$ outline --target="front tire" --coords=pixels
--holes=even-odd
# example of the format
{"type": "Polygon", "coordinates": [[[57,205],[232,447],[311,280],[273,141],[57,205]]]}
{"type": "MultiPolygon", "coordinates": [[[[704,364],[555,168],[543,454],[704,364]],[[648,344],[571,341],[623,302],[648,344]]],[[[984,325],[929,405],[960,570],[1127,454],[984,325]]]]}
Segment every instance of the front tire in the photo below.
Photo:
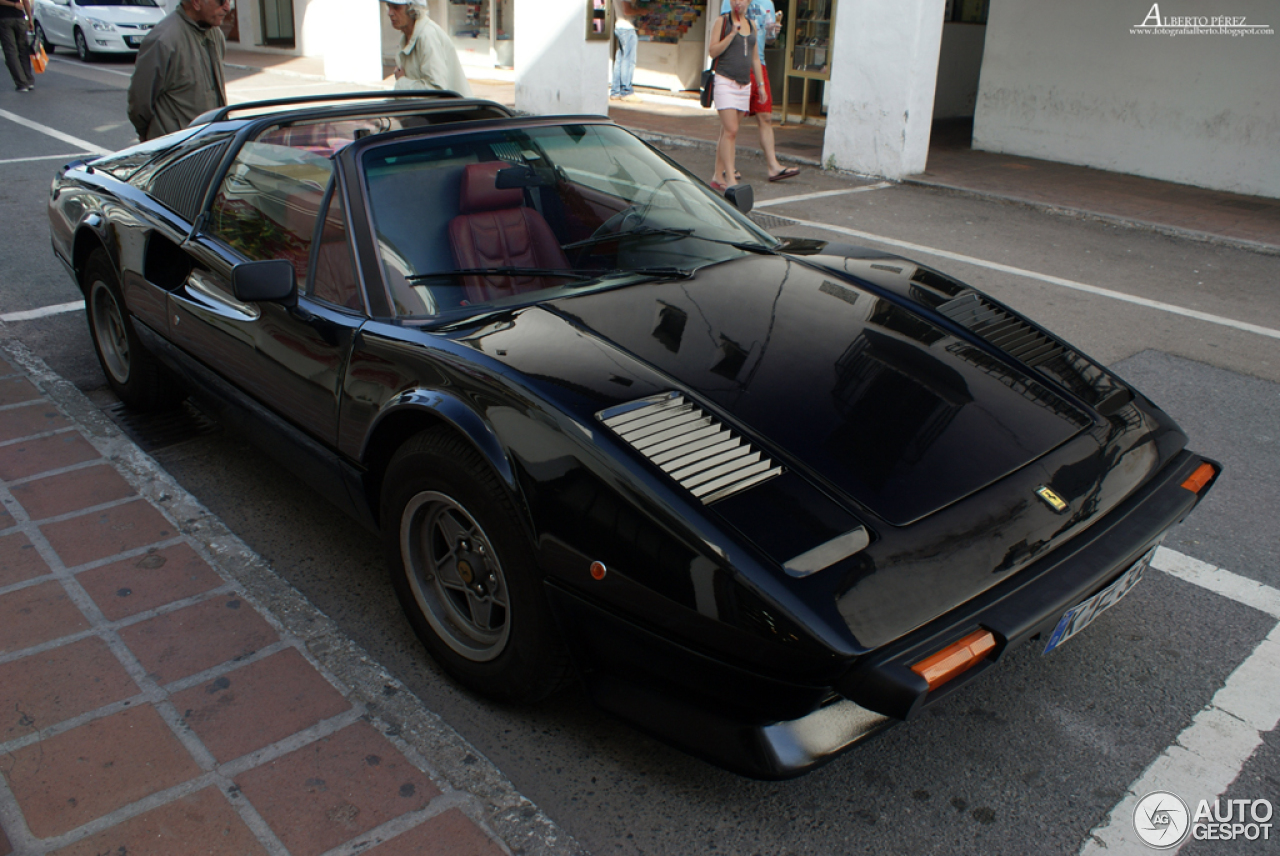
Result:
{"type": "Polygon", "coordinates": [[[449,429],[424,430],[397,451],[386,471],[381,507],[384,547],[393,585],[408,620],[426,648],[450,675],[473,691],[503,702],[528,703],[540,700],[561,687],[569,677],[568,659],[550,614],[531,549],[509,497],[490,468],[468,443],[449,429]]]}
{"type": "Polygon", "coordinates": [[[35,35],[37,40],[43,47],[47,54],[53,54],[55,51],[55,45],[49,41],[41,25],[38,21],[35,25],[35,35]]]}
{"type": "Polygon", "coordinates": [[[76,28],[74,32],[74,38],[77,55],[84,62],[89,62],[93,61],[95,54],[89,47],[86,39],[81,29],[76,28]]]}
{"type": "Polygon", "coordinates": [[[162,409],[176,405],[182,397],[179,387],[165,372],[153,355],[147,351],[139,339],[128,314],[113,264],[104,249],[96,249],[87,258],[83,282],[90,333],[101,365],[109,386],[124,403],[135,410],[145,411],[162,409]]]}

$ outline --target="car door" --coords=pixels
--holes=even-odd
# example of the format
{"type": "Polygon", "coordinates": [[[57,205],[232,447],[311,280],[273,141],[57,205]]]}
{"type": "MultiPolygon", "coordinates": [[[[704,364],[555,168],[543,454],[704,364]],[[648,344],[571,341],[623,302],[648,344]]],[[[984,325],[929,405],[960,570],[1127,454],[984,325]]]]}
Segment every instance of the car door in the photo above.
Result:
{"type": "Polygon", "coordinates": [[[60,46],[70,46],[74,44],[72,34],[74,18],[74,8],[69,0],[38,0],[42,10],[40,17],[41,26],[50,40],[60,46]]]}
{"type": "Polygon", "coordinates": [[[341,194],[335,191],[331,159],[287,146],[247,141],[229,167],[199,227],[184,246],[195,265],[184,282],[169,294],[170,340],[254,411],[297,440],[332,448],[336,443],[342,379],[353,341],[366,316],[352,266],[341,194]],[[237,263],[280,258],[291,260],[297,273],[299,293],[295,303],[243,303],[234,297],[231,282],[232,269],[237,263]]]}

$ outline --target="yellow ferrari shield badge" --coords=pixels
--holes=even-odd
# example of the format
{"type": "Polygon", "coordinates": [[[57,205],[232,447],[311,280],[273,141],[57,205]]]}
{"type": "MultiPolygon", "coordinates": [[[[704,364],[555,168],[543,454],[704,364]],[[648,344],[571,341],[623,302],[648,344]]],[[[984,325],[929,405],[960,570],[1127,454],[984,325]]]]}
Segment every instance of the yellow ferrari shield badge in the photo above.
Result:
{"type": "Polygon", "coordinates": [[[1036,494],[1054,511],[1060,513],[1064,512],[1068,507],[1068,503],[1064,500],[1055,492],[1046,486],[1041,486],[1036,490],[1036,494]]]}

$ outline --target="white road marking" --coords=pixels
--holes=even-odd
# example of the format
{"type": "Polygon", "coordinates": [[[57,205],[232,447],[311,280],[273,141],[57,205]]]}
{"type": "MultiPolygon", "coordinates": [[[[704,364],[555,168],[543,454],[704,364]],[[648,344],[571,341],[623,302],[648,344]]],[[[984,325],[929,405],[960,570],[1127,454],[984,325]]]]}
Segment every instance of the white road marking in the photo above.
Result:
{"type": "Polygon", "coordinates": [[[61,132],[55,129],[5,110],[0,110],[0,117],[50,136],[61,141],[80,148],[86,151],[101,155],[111,154],[111,150],[103,148],[97,145],[61,132]]]}
{"type": "Polygon", "coordinates": [[[0,314],[0,321],[8,323],[9,322],[31,320],[84,309],[84,301],[74,302],[22,311],[0,314]]]}
{"type": "MultiPolygon", "coordinates": [[[[1200,799],[1214,800],[1228,789],[1262,741],[1264,733],[1274,730],[1280,721],[1280,623],[1232,673],[1210,702],[1129,788],[1125,796],[1112,810],[1106,820],[1092,831],[1079,850],[1080,856],[1146,856],[1153,851],[1139,839],[1132,818],[1136,806],[1143,796],[1154,791],[1169,791],[1181,797],[1193,812],[1200,799]]],[[[1280,590],[1162,547],[1153,559],[1152,567],[1280,619],[1280,590]]],[[[1245,793],[1240,796],[1251,799],[1265,795],[1245,793]]]]}
{"type": "Polygon", "coordinates": [[[893,182],[885,182],[836,190],[816,192],[755,202],[755,208],[760,208],[781,205],[821,198],[883,189],[895,186],[893,182]]]}
{"type": "Polygon", "coordinates": [[[1264,584],[1219,568],[1161,546],[1153,557],[1152,566],[1171,575],[1263,612],[1280,621],[1280,591],[1264,584]]]}
{"type": "Polygon", "coordinates": [[[1280,339],[1280,331],[1258,325],[1110,290],[1054,276],[961,254],[835,225],[789,217],[787,219],[799,225],[829,231],[908,250],[912,252],[943,258],[1039,281],[1112,299],[1272,338],[1280,339]]]}
{"type": "Polygon", "coordinates": [[[37,156],[0,160],[0,165],[14,164],[19,163],[48,160],[54,160],[73,159],[83,155],[83,152],[74,152],[76,153],[53,155],[37,156]]]}
{"type": "MultiPolygon", "coordinates": [[[[107,73],[132,78],[132,71],[123,71],[100,66],[95,66],[92,70],[97,72],[107,73]]],[[[85,68],[84,63],[77,60],[75,61],[58,57],[49,57],[51,65],[55,63],[80,66],[81,68],[85,68]]]]}

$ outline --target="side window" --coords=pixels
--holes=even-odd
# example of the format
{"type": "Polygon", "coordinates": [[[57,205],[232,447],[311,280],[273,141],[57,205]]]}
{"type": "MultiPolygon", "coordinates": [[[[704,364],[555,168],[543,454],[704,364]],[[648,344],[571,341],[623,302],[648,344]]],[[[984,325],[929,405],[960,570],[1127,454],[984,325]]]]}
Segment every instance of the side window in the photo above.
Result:
{"type": "Polygon", "coordinates": [[[229,169],[212,203],[206,231],[235,249],[250,260],[284,258],[293,262],[300,283],[306,281],[312,242],[324,192],[332,173],[331,160],[307,150],[258,141],[245,143],[229,169]]]}
{"type": "Polygon", "coordinates": [[[308,295],[316,299],[345,308],[363,310],[363,305],[348,243],[348,231],[340,192],[334,192],[330,197],[315,253],[313,278],[308,287],[308,295]]]}

